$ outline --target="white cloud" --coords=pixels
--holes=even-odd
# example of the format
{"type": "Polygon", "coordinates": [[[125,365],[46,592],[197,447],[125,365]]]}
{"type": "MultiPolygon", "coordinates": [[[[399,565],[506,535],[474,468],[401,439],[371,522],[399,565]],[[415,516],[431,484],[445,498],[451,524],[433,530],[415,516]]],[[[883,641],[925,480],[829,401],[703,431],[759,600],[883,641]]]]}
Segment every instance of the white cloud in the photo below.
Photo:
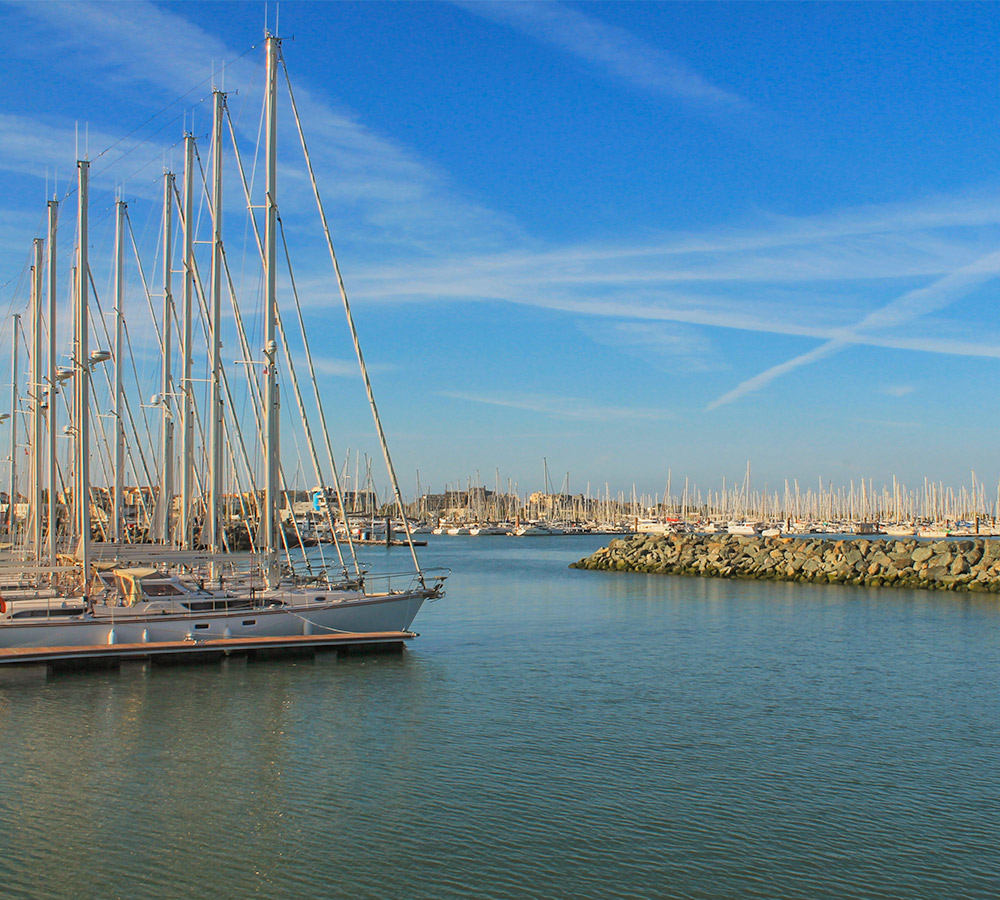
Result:
{"type": "Polygon", "coordinates": [[[684,324],[660,322],[602,322],[586,321],[578,324],[580,328],[592,341],[610,346],[641,360],[645,366],[674,373],[705,373],[725,368],[725,363],[715,347],[702,330],[684,324]]]}
{"type": "MultiPolygon", "coordinates": [[[[348,359],[313,357],[314,367],[318,374],[330,377],[360,378],[360,372],[359,365],[356,359],[348,359]]],[[[366,361],[366,367],[370,373],[385,373],[395,371],[397,366],[387,363],[379,363],[371,364],[366,361]]]]}
{"type": "MultiPolygon", "coordinates": [[[[697,329],[710,327],[809,338],[824,344],[756,376],[714,401],[716,406],[767,385],[783,374],[853,344],[969,356],[1000,357],[998,336],[963,324],[949,330],[919,331],[913,324],[996,275],[1000,260],[992,251],[1000,242],[1000,194],[993,185],[915,202],[865,206],[798,218],[762,213],[750,224],[668,234],[652,239],[550,247],[530,239],[514,223],[462,195],[448,177],[305,85],[295,88],[336,235],[350,222],[360,244],[374,238],[385,252],[377,267],[352,259],[346,273],[350,295],[366,302],[507,302],[615,322],[610,328],[584,326],[592,338],[694,367],[717,366],[708,337],[697,329]],[[892,297],[898,298],[872,312],[872,297],[892,297]]],[[[64,45],[86,47],[75,63],[82,71],[124,86],[140,81],[155,106],[202,82],[185,102],[196,103],[206,90],[212,60],[234,59],[239,53],[167,9],[148,3],[24,3],[20,9],[39,20],[64,45]],[[163,54],[165,35],[173,49],[163,54]]],[[[743,102],[632,35],[563,4],[475,4],[471,12],[510,23],[642,87],[715,108],[737,107],[743,102]]],[[[42,178],[47,167],[69,160],[62,179],[72,174],[72,122],[1,115],[0,120],[0,167],[42,178]]],[[[148,139],[93,129],[90,148],[115,144],[114,151],[95,162],[95,175],[126,153],[126,177],[156,182],[158,159],[171,147],[167,131],[148,139]]],[[[328,302],[340,308],[323,250],[297,273],[301,295],[314,316],[328,302]]],[[[297,162],[281,172],[282,204],[311,208],[312,199],[297,162]]],[[[252,83],[255,64],[253,53],[232,64],[226,83],[252,83]]],[[[337,378],[355,364],[328,359],[325,373],[337,378]]],[[[298,140],[286,116],[283,137],[298,140]]],[[[288,216],[285,225],[302,232],[305,225],[288,216]]],[[[235,204],[243,199],[233,190],[226,196],[235,204]]],[[[256,117],[244,127],[256,136],[256,117]]]]}
{"type": "Polygon", "coordinates": [[[709,410],[732,402],[767,386],[778,378],[806,365],[834,355],[852,344],[865,342],[860,337],[869,331],[897,327],[925,315],[950,305],[969,291],[1000,274],[1000,251],[995,251],[938,279],[929,285],[906,292],[885,306],[869,314],[854,326],[840,330],[834,338],[821,346],[770,368],[744,381],[709,404],[709,410]]]}
{"type": "Polygon", "coordinates": [[[825,222],[814,218],[798,220],[764,218],[756,227],[739,230],[724,228],[701,234],[668,235],[656,242],[581,244],[558,248],[516,249],[394,265],[360,273],[381,295],[466,296],[498,296],[519,288],[583,288],[601,285],[626,285],[634,289],[660,284],[695,289],[701,285],[730,283],[791,284],[840,282],[939,275],[972,263],[995,247],[1000,234],[1000,204],[970,204],[963,220],[955,209],[933,226],[934,214],[914,209],[920,228],[910,227],[902,216],[892,231],[885,230],[886,220],[879,210],[871,210],[872,222],[856,217],[846,221],[836,212],[825,222]],[[979,225],[984,234],[955,233],[955,221],[979,225]]]}
{"type": "MultiPolygon", "coordinates": [[[[74,192],[77,181],[76,151],[82,159],[87,156],[86,143],[91,149],[113,147],[104,158],[94,158],[95,152],[90,153],[91,206],[98,207],[106,201],[110,203],[115,189],[122,186],[126,200],[137,197],[155,201],[162,195],[161,162],[169,156],[171,144],[135,137],[125,137],[94,128],[89,129],[89,138],[85,139],[83,128],[77,132],[75,124],[45,122],[23,116],[0,113],[0,169],[19,175],[27,175],[38,179],[39,185],[47,184],[49,196],[55,191],[59,200],[74,192]],[[140,146],[142,155],[130,155],[140,146]]],[[[44,200],[39,192],[39,208],[44,209],[44,200]]]]}
{"type": "Polygon", "coordinates": [[[546,394],[486,395],[462,392],[440,392],[441,396],[471,402],[537,413],[548,417],[601,422],[627,420],[659,420],[675,417],[667,410],[598,405],[584,399],[569,397],[560,397],[546,394]]]}
{"type": "Polygon", "coordinates": [[[711,410],[732,402],[750,393],[761,390],[778,378],[802,366],[830,356],[848,345],[839,341],[831,341],[819,347],[798,356],[784,363],[774,366],[750,379],[746,380],[730,391],[708,404],[707,409],[711,410]]]}
{"type": "MultiPolygon", "coordinates": [[[[426,263],[399,261],[372,269],[363,267],[352,274],[352,295],[368,302],[508,302],[595,317],[716,327],[924,352],[990,357],[1000,356],[1000,335],[958,322],[947,328],[919,329],[913,326],[926,313],[945,308],[952,299],[990,278],[1000,266],[992,252],[1000,242],[1000,202],[992,185],[954,197],[932,196],[924,202],[861,207],[798,219],[763,216],[757,226],[666,236],[657,242],[596,246],[591,244],[462,256],[426,263]],[[872,312],[872,297],[890,296],[902,289],[896,300],[872,312]],[[914,281],[936,279],[931,287],[910,288],[914,281]]],[[[756,384],[770,383],[784,368],[764,374],[756,384]]],[[[328,289],[318,288],[313,299],[322,301],[328,289]]]]}
{"type": "MultiPolygon", "coordinates": [[[[367,128],[352,111],[339,107],[298,79],[293,86],[335,235],[349,223],[353,233],[377,237],[381,243],[429,252],[442,246],[465,247],[469,252],[494,248],[520,234],[514,222],[464,196],[447,176],[394,141],[367,128]]],[[[233,49],[184,18],[151,3],[31,3],[19,4],[23,12],[42,21],[54,41],[72,37],[72,46],[87,47],[75,62],[97,84],[111,82],[129,86],[139,83],[152,88],[147,101],[153,109],[189,90],[183,102],[170,110],[169,117],[177,116],[186,105],[196,110],[201,122],[209,115],[208,104],[199,102],[210,93],[212,64],[234,59],[227,70],[226,86],[240,85],[239,107],[254,108],[262,80],[255,72],[259,49],[241,56],[245,48],[233,49]]],[[[280,183],[279,201],[283,210],[314,210],[311,189],[302,174],[301,151],[291,115],[282,114],[279,139],[289,154],[280,183]]],[[[51,123],[41,133],[40,155],[27,144],[29,132],[20,128],[15,157],[29,164],[32,158],[70,159],[72,145],[63,136],[73,123],[51,123]]],[[[243,121],[234,107],[233,116],[247,139],[256,139],[258,122],[254,114],[243,121]]],[[[91,156],[122,136],[90,132],[91,156]]],[[[286,47],[291,75],[295,80],[294,45],[286,47]]],[[[125,145],[116,147],[110,158],[118,159],[125,145]]],[[[144,150],[147,159],[162,151],[144,150]]],[[[43,174],[36,162],[31,174],[43,174]]],[[[182,131],[180,120],[175,126],[178,137],[182,131]]]]}
{"type": "Polygon", "coordinates": [[[732,92],[713,84],[677,56],[643,41],[623,28],[602,22],[567,4],[555,2],[462,2],[457,4],[471,13],[509,25],[536,39],[552,44],[626,82],[649,92],[681,100],[699,107],[715,110],[732,110],[749,108],[747,101],[732,92]]]}

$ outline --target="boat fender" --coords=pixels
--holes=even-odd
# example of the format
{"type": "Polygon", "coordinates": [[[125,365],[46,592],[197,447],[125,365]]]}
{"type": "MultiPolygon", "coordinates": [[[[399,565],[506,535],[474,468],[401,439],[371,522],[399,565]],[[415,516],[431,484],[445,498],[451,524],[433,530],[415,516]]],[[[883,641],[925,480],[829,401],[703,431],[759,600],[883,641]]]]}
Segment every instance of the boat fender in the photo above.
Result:
{"type": "Polygon", "coordinates": [[[7,609],[6,602],[0,596],[0,614],[6,613],[7,609]]]}

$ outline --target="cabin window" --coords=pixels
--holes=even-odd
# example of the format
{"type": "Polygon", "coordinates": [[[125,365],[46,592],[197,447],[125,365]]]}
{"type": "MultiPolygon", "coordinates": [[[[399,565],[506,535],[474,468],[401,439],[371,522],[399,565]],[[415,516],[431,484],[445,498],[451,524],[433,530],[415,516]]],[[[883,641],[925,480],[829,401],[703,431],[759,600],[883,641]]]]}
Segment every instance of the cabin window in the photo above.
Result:
{"type": "Polygon", "coordinates": [[[314,598],[314,602],[320,603],[325,601],[325,596],[319,596],[314,598]]]}
{"type": "Polygon", "coordinates": [[[245,626],[252,626],[256,624],[256,619],[249,619],[247,620],[243,620],[242,625],[245,626]]]}
{"type": "Polygon", "coordinates": [[[85,608],[74,608],[67,607],[63,608],[41,609],[30,609],[11,613],[11,618],[17,619],[24,618],[41,618],[73,616],[81,615],[85,612],[85,608]]]}
{"type": "Polygon", "coordinates": [[[181,604],[191,611],[225,611],[235,609],[243,609],[250,608],[251,604],[248,600],[240,598],[231,600],[214,600],[185,602],[181,604]]]}
{"type": "Polygon", "coordinates": [[[142,591],[147,597],[157,597],[181,595],[183,591],[179,589],[174,585],[169,583],[159,583],[144,581],[140,583],[142,591]]]}
{"type": "Polygon", "coordinates": [[[208,629],[209,627],[209,623],[199,623],[195,625],[196,630],[197,629],[208,629]]]}

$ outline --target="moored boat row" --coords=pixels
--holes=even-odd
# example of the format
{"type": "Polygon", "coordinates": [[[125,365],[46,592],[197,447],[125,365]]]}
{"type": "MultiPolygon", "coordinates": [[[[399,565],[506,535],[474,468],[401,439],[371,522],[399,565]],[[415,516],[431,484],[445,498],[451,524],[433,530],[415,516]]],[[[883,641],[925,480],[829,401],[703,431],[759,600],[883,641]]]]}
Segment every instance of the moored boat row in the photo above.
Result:
{"type": "MultiPolygon", "coordinates": [[[[355,555],[351,527],[338,527],[333,509],[319,509],[335,551],[330,559],[318,534],[304,533],[290,507],[280,447],[279,371],[293,394],[319,494],[336,497],[341,522],[348,521],[305,327],[299,336],[313,394],[312,425],[295,367],[277,302],[278,243],[292,266],[278,217],[277,132],[279,72],[285,72],[280,40],[269,32],[264,42],[263,143],[265,186],[259,202],[252,199],[224,92],[214,89],[209,177],[200,179],[194,134],[185,133],[183,187],[178,191],[173,173],[164,173],[162,219],[163,315],[153,323],[162,359],[154,385],[136,384],[125,384],[130,348],[125,339],[127,204],[115,202],[113,350],[90,349],[91,330],[103,323],[89,260],[89,161],[78,160],[75,272],[87,273],[74,279],[71,366],[60,365],[58,356],[57,201],[48,202],[49,236],[34,240],[27,354],[32,375],[26,393],[29,463],[18,473],[13,452],[5,522],[9,544],[0,559],[0,649],[78,647],[238,640],[338,634],[406,634],[423,603],[442,596],[447,570],[426,571],[419,564],[327,227],[291,85],[285,82],[360,369],[402,520],[398,533],[412,552],[413,570],[401,575],[373,576],[355,555]],[[250,278],[253,291],[263,281],[262,351],[251,350],[222,241],[223,136],[232,135],[233,157],[245,192],[247,228],[261,260],[261,273],[250,278]],[[193,368],[197,328],[207,337],[207,400],[199,411],[193,368]],[[152,407],[161,413],[159,435],[140,428],[129,404],[153,393],[152,407]],[[231,375],[222,363],[223,328],[233,325],[242,358],[231,375]],[[212,240],[197,236],[195,185],[203,184],[212,240]],[[60,466],[55,441],[62,417],[73,446],[70,464],[60,466]],[[210,285],[201,284],[195,245],[211,245],[210,285]],[[175,308],[172,275],[180,270],[184,279],[180,315],[175,308]],[[107,362],[115,367],[105,393],[94,374],[107,362]],[[126,472],[149,475],[146,488],[126,488],[126,472]],[[223,284],[227,282],[233,316],[222,315],[223,284]],[[142,448],[157,446],[157,466],[149,467],[142,448]],[[63,390],[73,395],[63,417],[58,399],[63,390]],[[179,225],[183,254],[178,267],[174,238],[179,225]],[[93,485],[92,470],[103,470],[107,485],[93,485]],[[236,533],[249,552],[233,552],[236,533]],[[325,465],[313,433],[323,435],[325,465]],[[113,420],[110,435],[100,417],[113,420]],[[29,482],[22,495],[18,474],[29,482]]],[[[18,330],[15,320],[13,412],[17,412],[18,330]]],[[[291,303],[300,324],[303,318],[293,286],[291,303]]]]}

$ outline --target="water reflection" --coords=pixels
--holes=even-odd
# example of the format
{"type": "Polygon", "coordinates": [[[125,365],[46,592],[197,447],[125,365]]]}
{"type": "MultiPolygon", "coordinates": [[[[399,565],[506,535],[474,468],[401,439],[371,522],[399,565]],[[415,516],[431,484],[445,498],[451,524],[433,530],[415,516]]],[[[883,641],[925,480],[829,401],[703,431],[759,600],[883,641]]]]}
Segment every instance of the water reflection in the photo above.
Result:
{"type": "Polygon", "coordinates": [[[450,897],[965,898],[994,896],[997,849],[1000,737],[994,689],[1000,655],[998,607],[987,601],[952,595],[580,572],[565,567],[600,543],[592,539],[447,538],[428,547],[425,560],[455,567],[447,599],[427,606],[416,623],[423,635],[404,655],[157,669],[139,667],[0,688],[0,882],[7,897],[450,897]]]}

